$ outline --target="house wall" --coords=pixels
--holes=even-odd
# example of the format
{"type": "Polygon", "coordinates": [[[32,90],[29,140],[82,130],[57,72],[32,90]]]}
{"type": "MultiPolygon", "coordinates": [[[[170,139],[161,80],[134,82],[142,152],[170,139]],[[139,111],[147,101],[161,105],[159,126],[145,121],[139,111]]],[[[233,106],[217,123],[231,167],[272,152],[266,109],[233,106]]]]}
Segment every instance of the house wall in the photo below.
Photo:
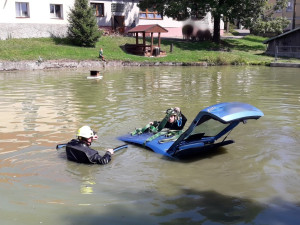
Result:
{"type": "MultiPolygon", "coordinates": [[[[172,19],[165,16],[162,20],[156,19],[143,19],[139,18],[139,14],[140,10],[138,6],[138,1],[127,0],[121,1],[125,6],[124,12],[114,13],[111,12],[111,1],[95,0],[91,0],[90,3],[104,3],[105,14],[104,17],[97,17],[98,24],[100,28],[107,30],[111,30],[112,24],[112,20],[113,16],[125,16],[124,26],[125,24],[125,33],[131,29],[131,24],[135,19],[136,25],[142,25],[157,24],[163,27],[168,30],[168,33],[162,33],[160,37],[175,37],[182,38],[182,27],[188,23],[194,25],[195,29],[208,29],[213,30],[213,20],[210,13],[207,14],[203,20],[199,21],[193,21],[189,20],[183,21],[177,21],[172,19]]],[[[222,31],[224,30],[224,24],[222,21],[220,26],[222,31]]]]}
{"type": "Polygon", "coordinates": [[[7,0],[0,0],[0,39],[15,38],[43,37],[48,37],[52,35],[61,36],[65,35],[67,30],[67,23],[68,25],[67,17],[69,9],[73,4],[74,0],[63,0],[65,1],[57,0],[20,0],[19,2],[29,2],[29,17],[20,18],[16,17],[16,10],[15,1],[7,0]],[[50,13],[50,4],[62,4],[63,11],[62,15],[62,19],[51,18],[50,13]]]}
{"type": "MultiPolygon", "coordinates": [[[[29,18],[20,18],[16,17],[16,10],[15,1],[9,0],[0,0],[0,39],[17,38],[44,37],[57,36],[64,37],[67,32],[69,10],[74,4],[74,0],[19,0],[21,1],[29,3],[29,18]],[[51,18],[50,13],[50,4],[61,4],[63,8],[63,15],[61,19],[51,18]]],[[[169,33],[162,33],[161,37],[175,37],[182,38],[182,27],[188,23],[193,25],[196,29],[208,29],[213,30],[213,20],[209,12],[204,19],[200,21],[193,21],[189,20],[185,21],[177,21],[164,16],[162,20],[150,19],[139,19],[139,13],[140,11],[137,5],[140,0],[125,0],[121,1],[103,0],[90,0],[90,3],[104,3],[104,17],[97,17],[97,22],[99,27],[108,30],[112,29],[113,16],[124,16],[125,33],[129,30],[132,23],[135,19],[136,25],[157,24],[167,29],[169,33]],[[121,3],[125,5],[124,12],[111,12],[111,3],[121,3]]],[[[224,25],[221,21],[221,33],[224,29],[224,25]]]]}
{"type": "Polygon", "coordinates": [[[33,24],[33,23],[40,24],[67,24],[67,17],[69,10],[69,8],[73,6],[75,0],[19,0],[15,1],[9,0],[0,0],[0,23],[24,23],[24,24],[28,23],[33,24]],[[16,9],[15,2],[28,2],[29,4],[30,18],[16,18],[16,9]],[[50,4],[63,4],[63,19],[51,19],[50,14],[50,4]]]}
{"type": "MultiPolygon", "coordinates": [[[[290,22],[290,23],[286,29],[287,30],[291,30],[292,28],[292,23],[294,11],[293,6],[294,8],[294,1],[296,1],[295,12],[295,28],[300,27],[300,1],[294,0],[288,0],[288,4],[292,7],[285,8],[278,11],[274,13],[274,17],[286,17],[290,22]]],[[[270,5],[271,4],[275,4],[276,2],[276,0],[269,0],[270,5]]]]}

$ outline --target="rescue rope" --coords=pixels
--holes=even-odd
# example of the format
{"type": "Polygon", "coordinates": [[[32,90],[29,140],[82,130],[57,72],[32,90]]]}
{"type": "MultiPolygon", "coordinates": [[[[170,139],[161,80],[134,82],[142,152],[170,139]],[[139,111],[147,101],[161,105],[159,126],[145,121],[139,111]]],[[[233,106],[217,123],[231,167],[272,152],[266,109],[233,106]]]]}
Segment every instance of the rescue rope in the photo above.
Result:
{"type": "MultiPolygon", "coordinates": [[[[154,134],[146,140],[143,145],[146,145],[146,143],[151,141],[163,135],[166,137],[172,137],[160,140],[159,143],[162,143],[175,140],[179,137],[182,132],[182,130],[169,130],[168,128],[164,128],[168,121],[171,115],[174,115],[174,110],[173,108],[166,110],[166,115],[161,122],[154,121],[153,124],[148,124],[142,128],[136,128],[132,133],[131,131],[131,136],[138,135],[148,132],[154,134]]],[[[177,114],[177,120],[176,122],[181,124],[182,123],[182,119],[179,114],[178,116],[177,114]]]]}
{"type": "Polygon", "coordinates": [[[153,124],[148,124],[142,128],[137,128],[132,132],[131,133],[132,136],[141,134],[147,132],[151,132],[155,134],[158,132],[159,132],[164,128],[168,121],[168,120],[173,112],[173,108],[169,109],[168,109],[166,113],[167,113],[163,120],[160,122],[154,121],[153,124]]]}
{"type": "Polygon", "coordinates": [[[159,132],[150,137],[145,141],[143,145],[146,145],[146,143],[151,141],[161,136],[165,136],[166,138],[159,141],[159,143],[163,143],[176,140],[181,134],[182,132],[182,130],[170,130],[167,128],[163,129],[161,129],[163,130],[159,132]],[[170,138],[167,137],[172,137],[170,138]]]}

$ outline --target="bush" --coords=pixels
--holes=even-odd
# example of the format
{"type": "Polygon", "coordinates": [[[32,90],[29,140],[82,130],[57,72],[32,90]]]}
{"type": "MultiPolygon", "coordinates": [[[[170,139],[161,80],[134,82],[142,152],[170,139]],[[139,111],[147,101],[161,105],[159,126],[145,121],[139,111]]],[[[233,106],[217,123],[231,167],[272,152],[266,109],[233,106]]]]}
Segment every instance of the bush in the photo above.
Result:
{"type": "Polygon", "coordinates": [[[255,35],[266,36],[273,36],[281,34],[284,30],[289,24],[290,23],[287,18],[280,17],[275,19],[267,21],[263,21],[262,19],[258,19],[251,27],[250,29],[251,33],[255,35]]]}

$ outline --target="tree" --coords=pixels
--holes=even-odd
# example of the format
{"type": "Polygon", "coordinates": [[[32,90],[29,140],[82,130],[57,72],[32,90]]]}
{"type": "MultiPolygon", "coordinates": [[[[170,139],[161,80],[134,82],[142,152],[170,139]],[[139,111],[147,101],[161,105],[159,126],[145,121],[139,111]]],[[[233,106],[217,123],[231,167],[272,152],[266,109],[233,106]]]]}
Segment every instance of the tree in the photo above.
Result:
{"type": "Polygon", "coordinates": [[[213,41],[219,44],[220,38],[220,20],[226,17],[226,20],[231,22],[237,19],[243,23],[249,20],[249,18],[255,19],[262,15],[264,8],[268,1],[266,0],[200,0],[202,1],[196,0],[143,0],[139,5],[140,9],[153,8],[163,15],[173,18],[173,19],[182,20],[190,18],[195,19],[201,19],[209,12],[211,12],[214,19],[213,41]]]}
{"type": "Polygon", "coordinates": [[[70,9],[70,12],[68,20],[69,21],[68,32],[68,37],[73,44],[80,46],[91,47],[95,47],[96,43],[98,40],[100,36],[96,19],[94,9],[88,5],[88,0],[75,0],[74,7],[75,8],[70,9]]]}
{"type": "Polygon", "coordinates": [[[275,4],[266,4],[264,8],[263,9],[263,14],[259,16],[259,17],[255,19],[249,17],[246,23],[247,27],[250,28],[251,33],[258,35],[264,36],[275,35],[280,35],[289,24],[290,23],[288,19],[283,17],[278,17],[274,18],[274,14],[277,10],[281,10],[287,7],[288,0],[277,0],[275,4]]]}

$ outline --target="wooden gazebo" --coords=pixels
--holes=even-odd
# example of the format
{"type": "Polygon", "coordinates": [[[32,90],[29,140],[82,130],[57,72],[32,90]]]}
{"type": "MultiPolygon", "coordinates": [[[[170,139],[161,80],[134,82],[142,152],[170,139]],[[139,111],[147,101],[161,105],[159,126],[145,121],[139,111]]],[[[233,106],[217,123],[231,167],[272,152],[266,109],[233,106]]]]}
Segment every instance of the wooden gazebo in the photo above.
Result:
{"type": "Polygon", "coordinates": [[[161,50],[160,49],[161,42],[161,38],[160,34],[168,32],[168,30],[164,28],[157,24],[153,24],[151,25],[140,25],[133,28],[128,31],[128,33],[132,33],[135,34],[136,40],[136,44],[126,44],[125,47],[126,51],[131,53],[140,55],[149,56],[155,55],[156,56],[160,55],[161,50]],[[154,33],[158,33],[158,46],[154,46],[153,42],[154,38],[153,35],[154,33]],[[149,33],[151,34],[151,43],[150,45],[146,45],[146,34],[150,34],[149,33]],[[143,43],[139,45],[139,33],[142,33],[143,37],[143,43]]]}

